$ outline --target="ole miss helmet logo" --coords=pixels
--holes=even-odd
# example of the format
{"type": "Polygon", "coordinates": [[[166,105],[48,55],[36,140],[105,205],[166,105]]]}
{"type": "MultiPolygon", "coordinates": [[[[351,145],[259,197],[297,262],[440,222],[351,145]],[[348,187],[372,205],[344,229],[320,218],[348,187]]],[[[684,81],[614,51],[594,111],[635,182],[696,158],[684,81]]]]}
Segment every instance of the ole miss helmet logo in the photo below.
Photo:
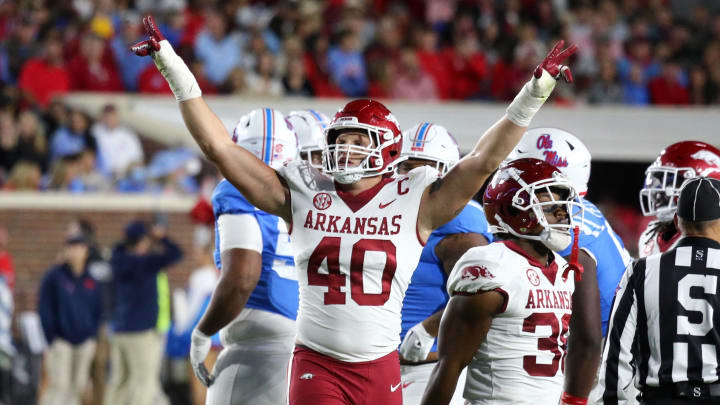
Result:
{"type": "Polygon", "coordinates": [[[533,269],[528,269],[526,272],[527,277],[530,282],[533,286],[538,286],[540,283],[540,278],[537,272],[533,269]]]}
{"type": "Polygon", "coordinates": [[[328,193],[319,193],[314,196],[313,200],[313,204],[316,209],[320,210],[324,210],[330,207],[332,203],[332,197],[328,193]]]}
{"type": "Polygon", "coordinates": [[[461,279],[468,279],[472,281],[476,280],[481,277],[491,279],[495,277],[486,267],[482,266],[468,266],[463,269],[461,279]]]}

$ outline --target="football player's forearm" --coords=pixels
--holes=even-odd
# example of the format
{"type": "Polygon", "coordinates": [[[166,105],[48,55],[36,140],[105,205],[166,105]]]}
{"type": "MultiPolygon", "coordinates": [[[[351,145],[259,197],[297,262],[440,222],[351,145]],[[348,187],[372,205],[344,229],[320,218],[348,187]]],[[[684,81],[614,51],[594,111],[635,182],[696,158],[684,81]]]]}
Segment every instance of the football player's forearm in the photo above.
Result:
{"type": "Polygon", "coordinates": [[[436,337],[438,336],[441,318],[444,311],[444,308],[427,317],[423,322],[422,320],[422,324],[425,329],[431,336],[436,337]]]}
{"type": "Polygon", "coordinates": [[[440,361],[436,365],[431,375],[422,400],[421,405],[444,405],[449,403],[453,396],[462,367],[454,366],[451,364],[456,363],[449,359],[441,357],[440,361]]]}
{"type": "Polygon", "coordinates": [[[224,148],[233,146],[230,136],[222,123],[201,97],[183,101],[178,103],[182,115],[186,126],[196,142],[207,158],[217,164],[221,164],[220,160],[222,156],[219,152],[224,148]]]}
{"type": "Polygon", "coordinates": [[[207,309],[200,321],[197,328],[203,333],[208,336],[212,336],[238,316],[243,309],[248,300],[252,290],[243,289],[231,282],[225,282],[221,279],[214,291],[207,309]]]}

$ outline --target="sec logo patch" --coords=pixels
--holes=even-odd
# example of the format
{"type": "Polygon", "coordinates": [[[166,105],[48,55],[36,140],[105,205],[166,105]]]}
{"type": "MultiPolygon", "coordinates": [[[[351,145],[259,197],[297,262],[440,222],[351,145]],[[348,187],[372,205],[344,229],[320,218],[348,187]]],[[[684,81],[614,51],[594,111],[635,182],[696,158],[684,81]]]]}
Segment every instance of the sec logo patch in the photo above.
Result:
{"type": "Polygon", "coordinates": [[[330,207],[332,203],[332,197],[327,193],[319,193],[314,196],[313,200],[313,204],[316,209],[320,210],[324,210],[330,207]]]}
{"type": "Polygon", "coordinates": [[[538,286],[540,283],[540,278],[537,272],[533,269],[528,269],[526,272],[527,277],[530,282],[533,286],[538,286]]]}

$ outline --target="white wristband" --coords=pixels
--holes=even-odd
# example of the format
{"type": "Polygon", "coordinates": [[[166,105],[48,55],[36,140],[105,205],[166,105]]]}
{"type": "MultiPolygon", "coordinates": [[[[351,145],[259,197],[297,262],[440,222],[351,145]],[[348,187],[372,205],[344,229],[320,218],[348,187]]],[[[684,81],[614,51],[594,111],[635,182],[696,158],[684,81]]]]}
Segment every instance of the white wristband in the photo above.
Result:
{"type": "Polygon", "coordinates": [[[176,100],[179,102],[195,98],[201,97],[202,93],[200,88],[195,78],[183,60],[174,51],[168,40],[163,40],[159,42],[160,50],[153,52],[152,56],[156,66],[168,83],[175,96],[176,100]]]}
{"type": "Polygon", "coordinates": [[[522,127],[528,127],[533,118],[540,108],[545,102],[552,92],[557,81],[547,71],[543,70],[540,79],[533,78],[523,86],[521,90],[506,110],[506,115],[509,120],[515,124],[522,127]]]}

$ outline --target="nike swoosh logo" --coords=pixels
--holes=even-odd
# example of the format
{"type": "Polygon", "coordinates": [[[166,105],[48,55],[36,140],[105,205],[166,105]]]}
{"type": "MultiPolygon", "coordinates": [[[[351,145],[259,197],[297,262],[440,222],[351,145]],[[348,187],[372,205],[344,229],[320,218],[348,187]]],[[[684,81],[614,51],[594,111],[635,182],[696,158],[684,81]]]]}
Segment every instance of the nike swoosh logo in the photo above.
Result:
{"type": "Polygon", "coordinates": [[[398,384],[394,386],[392,385],[390,386],[390,390],[391,392],[395,392],[402,384],[402,382],[398,383],[398,384]]]}
{"type": "Polygon", "coordinates": [[[382,203],[379,204],[379,208],[382,209],[383,209],[390,205],[395,201],[397,200],[395,199],[393,199],[393,200],[389,202],[384,204],[382,203]]]}
{"type": "Polygon", "coordinates": [[[404,383],[402,387],[404,389],[405,389],[415,381],[410,381],[405,383],[404,383]]]}

